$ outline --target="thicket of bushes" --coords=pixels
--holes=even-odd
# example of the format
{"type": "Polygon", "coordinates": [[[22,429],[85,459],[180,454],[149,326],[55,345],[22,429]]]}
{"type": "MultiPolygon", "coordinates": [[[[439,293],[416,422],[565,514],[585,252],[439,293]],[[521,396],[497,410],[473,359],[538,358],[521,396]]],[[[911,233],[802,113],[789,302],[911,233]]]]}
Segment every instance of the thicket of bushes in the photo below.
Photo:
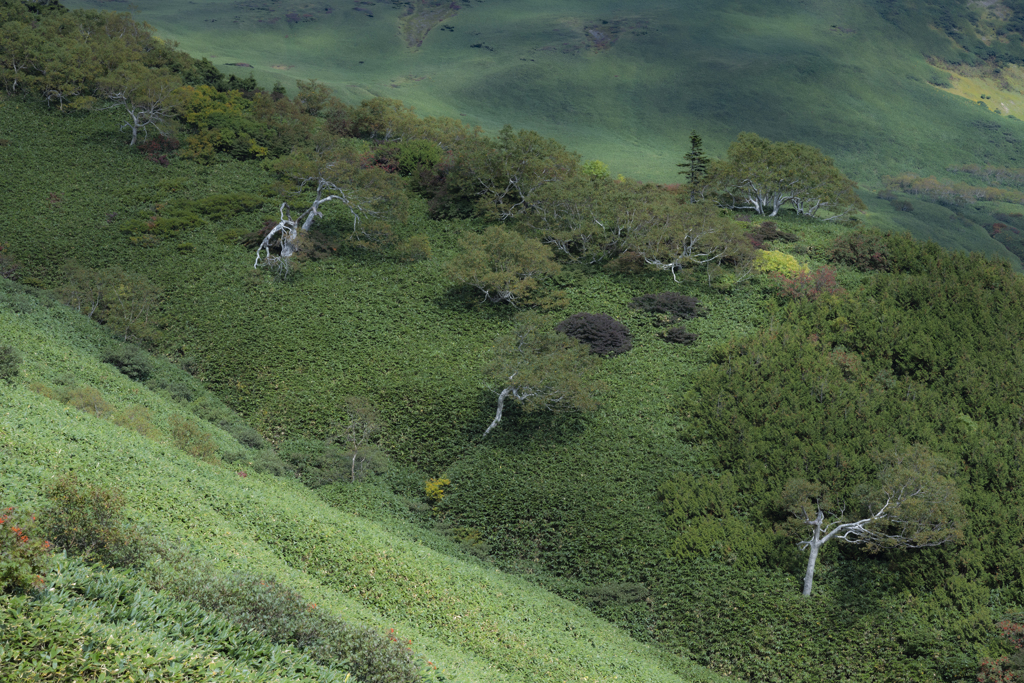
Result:
{"type": "MultiPolygon", "coordinates": [[[[377,443],[399,463],[390,485],[422,507],[423,481],[448,479],[445,495],[409,516],[440,527],[488,561],[530,576],[611,618],[635,636],[695,655],[717,670],[751,679],[958,680],[975,676],[980,658],[1009,652],[995,626],[1024,602],[1015,518],[1021,396],[1009,378],[1018,376],[1021,286],[1007,266],[947,252],[899,236],[854,232],[781,217],[777,225],[748,226],[665,189],[584,177],[574,154],[534,134],[506,129],[494,140],[447,120],[422,120],[395,101],[377,99],[349,108],[308,82],[294,101],[271,93],[223,92],[197,84],[190,92],[184,129],[194,138],[166,163],[112,146],[117,122],[107,114],[63,120],[22,99],[0,111],[24,127],[56,131],[37,140],[85,140],[78,160],[92,185],[69,197],[38,192],[60,178],[63,159],[38,159],[38,145],[7,145],[0,152],[40,176],[12,180],[15,193],[34,200],[4,208],[33,229],[0,235],[22,281],[64,290],[65,302],[106,322],[108,329],[190,364],[194,379],[128,347],[95,345],[94,354],[192,413],[158,416],[113,401],[108,377],[49,377],[23,341],[5,365],[8,382],[26,375],[41,394],[169,443],[211,464],[228,463],[238,481],[263,470],[323,485],[354,476],[341,448],[325,445],[351,416],[337,396],[370,396],[387,420],[377,443]],[[460,242],[479,245],[485,220],[429,220],[428,215],[501,221],[553,245],[565,267],[548,273],[574,309],[598,312],[572,325],[604,354],[633,348],[599,367],[609,390],[593,415],[512,414],[486,445],[474,440],[493,413],[493,398],[480,390],[481,357],[509,325],[508,312],[451,291],[427,257],[453,258],[460,242]],[[972,529],[963,546],[870,558],[835,547],[825,550],[820,599],[794,608],[800,554],[776,528],[786,522],[778,497],[786,477],[801,474],[834,480],[840,494],[854,490],[872,474],[872,453],[909,440],[960,464],[956,475],[972,529]],[[304,172],[341,159],[355,190],[376,201],[398,197],[403,211],[353,230],[351,213],[328,214],[302,247],[314,263],[287,283],[251,270],[252,258],[233,243],[279,216],[262,202],[272,182],[288,195],[304,172]],[[658,232],[656,220],[621,239],[592,231],[592,217],[577,212],[595,193],[694,226],[709,224],[714,267],[696,266],[676,231],[658,232]],[[781,275],[743,283],[727,274],[757,243],[776,242],[762,266],[781,275]],[[335,157],[286,152],[307,139],[299,123],[332,135],[335,157]],[[204,382],[252,420],[258,432],[202,390],[204,382]],[[69,240],[85,265],[60,268],[69,240]],[[805,270],[805,262],[821,253],[836,267],[805,270]],[[131,174],[134,183],[118,187],[110,168],[131,174]],[[488,182],[517,172],[515,190],[488,182]],[[235,443],[210,424],[219,424],[243,443],[235,443]]],[[[346,548],[322,522],[247,518],[249,532],[271,537],[280,556],[386,612],[409,614],[482,652],[497,642],[520,655],[531,649],[523,636],[484,640],[450,628],[401,561],[381,559],[389,580],[378,584],[369,558],[334,556],[346,548]]],[[[305,628],[338,634],[339,650],[376,638],[302,615],[286,640],[305,628]]],[[[252,615],[300,604],[300,594],[275,589],[252,600],[252,615]]],[[[260,584],[250,573],[211,587],[210,603],[260,584]]],[[[8,304],[18,317],[37,315],[43,299],[20,293],[8,304]]],[[[19,560],[23,577],[43,569],[29,554],[19,560]]],[[[538,676],[547,663],[533,654],[524,669],[538,676]]],[[[619,220],[632,213],[608,203],[598,208],[619,220]]],[[[242,517],[233,500],[218,503],[242,517]]]]}

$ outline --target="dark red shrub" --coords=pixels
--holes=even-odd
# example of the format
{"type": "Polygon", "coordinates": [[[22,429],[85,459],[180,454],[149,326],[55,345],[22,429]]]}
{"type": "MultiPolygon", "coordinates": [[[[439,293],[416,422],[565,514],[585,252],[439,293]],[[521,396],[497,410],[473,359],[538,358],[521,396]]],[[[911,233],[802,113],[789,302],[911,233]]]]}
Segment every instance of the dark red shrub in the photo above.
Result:
{"type": "Polygon", "coordinates": [[[885,236],[880,233],[866,232],[857,232],[837,238],[828,250],[827,255],[828,260],[832,262],[851,266],[863,271],[890,271],[892,267],[888,244],[885,236]]]}
{"type": "Polygon", "coordinates": [[[603,355],[624,353],[632,348],[631,336],[629,330],[621,323],[605,314],[576,313],[557,325],[555,330],[577,339],[581,342],[589,344],[591,353],[603,355]]]}
{"type": "Polygon", "coordinates": [[[803,272],[793,277],[787,277],[779,273],[774,273],[773,276],[779,286],[777,293],[780,297],[798,300],[802,299],[815,300],[824,294],[838,295],[845,291],[837,282],[835,269],[825,266],[813,272],[803,272]]]}

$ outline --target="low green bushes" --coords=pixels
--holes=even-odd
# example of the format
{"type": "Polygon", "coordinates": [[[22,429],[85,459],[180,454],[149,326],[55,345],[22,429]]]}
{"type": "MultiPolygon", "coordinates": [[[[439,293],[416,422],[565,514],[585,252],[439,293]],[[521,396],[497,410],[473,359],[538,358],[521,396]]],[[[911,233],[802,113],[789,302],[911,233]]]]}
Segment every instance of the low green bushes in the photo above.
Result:
{"type": "Polygon", "coordinates": [[[206,572],[191,572],[179,566],[167,589],[179,597],[196,602],[205,610],[214,611],[243,630],[258,633],[273,643],[292,646],[321,664],[340,666],[351,672],[358,680],[367,683],[415,683],[421,679],[410,650],[398,642],[393,634],[389,637],[373,629],[351,626],[322,609],[296,591],[269,578],[244,573],[216,576],[206,572]]]}
{"type": "Polygon", "coordinates": [[[41,530],[55,546],[69,553],[110,566],[128,567],[140,565],[152,551],[152,544],[139,527],[126,519],[124,497],[116,490],[82,481],[76,474],[66,474],[54,480],[45,491],[49,503],[40,513],[41,530]]]}
{"type": "Polygon", "coordinates": [[[212,614],[194,602],[152,591],[139,577],[129,578],[118,572],[90,567],[75,559],[58,559],[50,576],[49,589],[34,595],[0,595],[0,670],[5,680],[33,681],[54,680],[157,680],[167,683],[343,683],[352,679],[342,665],[321,666],[302,653],[269,641],[263,634],[245,629],[220,616],[212,614]]]}
{"type": "Polygon", "coordinates": [[[19,374],[21,362],[21,357],[17,350],[13,347],[8,345],[0,346],[0,380],[10,382],[19,374]]]}

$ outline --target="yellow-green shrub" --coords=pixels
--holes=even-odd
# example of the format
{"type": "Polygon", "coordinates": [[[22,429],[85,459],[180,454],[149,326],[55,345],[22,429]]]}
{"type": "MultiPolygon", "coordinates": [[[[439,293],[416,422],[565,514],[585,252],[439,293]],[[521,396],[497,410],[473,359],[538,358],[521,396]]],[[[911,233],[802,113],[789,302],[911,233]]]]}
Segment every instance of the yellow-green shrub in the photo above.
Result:
{"type": "Polygon", "coordinates": [[[792,277],[806,270],[806,267],[800,264],[794,256],[775,250],[769,251],[759,249],[753,263],[755,269],[761,273],[780,273],[788,277],[792,277]]]}
{"type": "Polygon", "coordinates": [[[217,450],[210,433],[205,431],[196,423],[176,415],[171,415],[170,422],[173,439],[177,447],[194,457],[211,462],[217,450]]]}
{"type": "Polygon", "coordinates": [[[444,487],[449,485],[451,482],[446,476],[439,478],[431,478],[426,481],[425,492],[428,499],[434,502],[440,502],[444,496],[444,487]]]}
{"type": "Polygon", "coordinates": [[[134,430],[145,437],[152,439],[156,439],[160,433],[156,426],[151,422],[151,413],[149,409],[143,406],[132,406],[117,412],[111,417],[111,421],[120,426],[134,430]]]}

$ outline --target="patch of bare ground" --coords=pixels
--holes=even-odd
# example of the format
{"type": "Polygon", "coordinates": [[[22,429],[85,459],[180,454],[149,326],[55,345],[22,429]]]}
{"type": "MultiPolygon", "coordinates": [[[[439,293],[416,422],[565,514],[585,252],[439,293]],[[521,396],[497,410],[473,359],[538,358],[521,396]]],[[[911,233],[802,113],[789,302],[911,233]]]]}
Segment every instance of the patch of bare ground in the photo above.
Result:
{"type": "Polygon", "coordinates": [[[556,51],[566,54],[577,54],[584,49],[594,52],[606,51],[613,47],[623,35],[641,36],[646,35],[650,27],[650,20],[635,17],[612,20],[600,20],[595,22],[582,24],[572,20],[565,21],[566,26],[571,28],[572,39],[564,42],[544,46],[538,49],[545,51],[556,51]]]}

